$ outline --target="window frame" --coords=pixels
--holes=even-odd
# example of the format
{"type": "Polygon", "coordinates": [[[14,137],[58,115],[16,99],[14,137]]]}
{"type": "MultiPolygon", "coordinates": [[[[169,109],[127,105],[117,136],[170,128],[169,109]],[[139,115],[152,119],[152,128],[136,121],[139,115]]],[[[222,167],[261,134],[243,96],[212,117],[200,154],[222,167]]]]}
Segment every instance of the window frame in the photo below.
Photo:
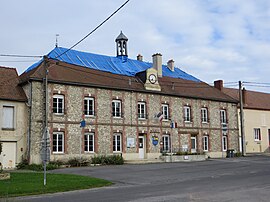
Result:
{"type": "Polygon", "coordinates": [[[221,124],[227,124],[227,111],[225,109],[221,109],[220,112],[220,118],[221,124]]]}
{"type": "Polygon", "coordinates": [[[87,117],[95,116],[95,98],[93,97],[84,97],[84,115],[87,117]],[[92,102],[92,106],[91,108],[93,109],[90,109],[90,100],[92,102]]]}
{"type": "Polygon", "coordinates": [[[260,128],[254,128],[254,141],[256,142],[261,141],[261,132],[260,128]]]}
{"type": "Polygon", "coordinates": [[[87,153],[94,153],[95,151],[95,136],[94,132],[88,132],[84,134],[84,152],[87,153]],[[90,141],[90,136],[93,139],[91,140],[90,141]],[[92,147],[92,150],[89,149],[92,147]],[[89,143],[92,142],[91,144],[89,143]]]}
{"type": "Polygon", "coordinates": [[[64,149],[65,144],[64,143],[65,139],[64,132],[53,132],[52,137],[52,153],[55,154],[64,154],[65,148],[64,149]],[[59,140],[59,135],[62,135],[62,151],[59,151],[59,142],[60,138],[59,140]],[[56,146],[56,151],[54,151],[54,137],[56,134],[56,143],[55,148],[56,146]]]}
{"type": "Polygon", "coordinates": [[[163,119],[164,121],[168,121],[169,119],[169,104],[164,104],[166,103],[162,104],[162,109],[163,119]]]}
{"type": "Polygon", "coordinates": [[[209,150],[209,136],[207,135],[205,135],[204,134],[202,143],[203,147],[203,151],[208,152],[209,150]]]}
{"type": "Polygon", "coordinates": [[[208,123],[208,109],[206,107],[202,107],[201,110],[201,119],[202,123],[208,123]]]}
{"type": "Polygon", "coordinates": [[[112,99],[112,117],[115,118],[122,118],[122,101],[118,99],[114,99],[113,101],[112,99]],[[117,107],[118,109],[117,105],[114,104],[117,103],[119,104],[119,112],[117,112],[117,107]]]}
{"type": "Polygon", "coordinates": [[[184,122],[191,122],[191,107],[189,106],[184,106],[184,122]]]}
{"type": "Polygon", "coordinates": [[[162,144],[163,142],[162,146],[162,150],[165,152],[170,152],[170,135],[162,135],[162,144]]]}
{"type": "Polygon", "coordinates": [[[222,138],[222,151],[227,151],[228,149],[228,139],[226,135],[223,135],[222,138]]]}
{"type": "Polygon", "coordinates": [[[122,153],[122,134],[120,133],[114,133],[113,136],[113,153],[122,153]],[[119,142],[119,146],[118,144],[119,142]]]}
{"type": "Polygon", "coordinates": [[[141,101],[140,103],[139,101],[137,105],[138,119],[143,119],[141,120],[147,119],[146,107],[146,103],[141,101]],[[143,112],[145,113],[142,113],[143,112]]]}
{"type": "Polygon", "coordinates": [[[65,96],[61,94],[55,94],[54,93],[53,98],[52,109],[54,110],[52,110],[54,114],[59,115],[63,115],[65,111],[65,96]],[[59,102],[60,98],[62,101],[62,112],[60,112],[59,102]],[[54,106],[55,102],[54,99],[57,99],[56,104],[56,109],[54,106]]]}
{"type": "Polygon", "coordinates": [[[15,128],[15,107],[10,105],[3,105],[2,118],[2,129],[5,130],[14,130],[15,128]],[[12,113],[11,117],[12,121],[11,119],[7,125],[7,115],[5,113],[5,109],[12,109],[12,113]],[[8,125],[11,123],[11,126],[8,125]]]}

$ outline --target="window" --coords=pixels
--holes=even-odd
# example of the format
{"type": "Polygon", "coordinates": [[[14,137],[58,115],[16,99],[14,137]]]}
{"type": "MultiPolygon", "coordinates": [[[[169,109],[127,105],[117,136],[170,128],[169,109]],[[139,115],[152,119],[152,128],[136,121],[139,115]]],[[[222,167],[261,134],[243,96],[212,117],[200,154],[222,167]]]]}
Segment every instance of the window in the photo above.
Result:
{"type": "Polygon", "coordinates": [[[170,150],[170,136],[168,135],[163,135],[162,139],[163,143],[163,151],[165,152],[169,152],[170,150]]]}
{"type": "Polygon", "coordinates": [[[94,98],[89,97],[85,97],[87,98],[84,98],[84,114],[87,116],[94,116],[94,98]]]}
{"type": "Polygon", "coordinates": [[[223,151],[227,151],[227,136],[224,136],[223,134],[222,139],[222,149],[223,151]]]}
{"type": "Polygon", "coordinates": [[[169,118],[169,105],[167,104],[162,104],[162,108],[163,120],[168,120],[169,118]]]}
{"type": "Polygon", "coordinates": [[[206,134],[206,136],[203,136],[203,151],[208,151],[209,143],[209,138],[206,134]]]}
{"type": "Polygon", "coordinates": [[[146,119],[146,103],[144,102],[138,102],[138,118],[141,119],[146,119]]]}
{"type": "Polygon", "coordinates": [[[112,103],[112,116],[118,118],[122,117],[121,114],[122,116],[121,111],[121,101],[119,100],[113,100],[112,103]]]}
{"type": "Polygon", "coordinates": [[[64,153],[64,133],[62,132],[57,132],[53,133],[53,153],[64,153]]]}
{"type": "Polygon", "coordinates": [[[94,152],[94,133],[86,133],[84,136],[84,151],[87,152],[94,152]]]}
{"type": "Polygon", "coordinates": [[[187,122],[191,122],[191,108],[188,106],[184,106],[184,121],[187,122]]]}
{"type": "Polygon", "coordinates": [[[227,123],[226,110],[220,110],[220,112],[221,124],[226,124],[227,123]]]}
{"type": "Polygon", "coordinates": [[[60,114],[64,114],[64,96],[62,95],[53,95],[53,113],[60,114]]]}
{"type": "Polygon", "coordinates": [[[202,123],[207,123],[208,121],[208,112],[207,108],[201,108],[201,115],[202,123]]]}
{"type": "Polygon", "coordinates": [[[254,140],[256,141],[260,141],[261,139],[261,135],[260,128],[254,128],[254,140]]]}
{"type": "Polygon", "coordinates": [[[122,147],[121,144],[122,146],[121,141],[122,141],[121,138],[121,134],[117,133],[116,132],[113,136],[113,152],[121,152],[122,151],[122,147]]]}
{"type": "Polygon", "coordinates": [[[2,117],[3,123],[2,128],[5,129],[14,129],[14,107],[12,106],[3,106],[3,119],[2,117]]]}

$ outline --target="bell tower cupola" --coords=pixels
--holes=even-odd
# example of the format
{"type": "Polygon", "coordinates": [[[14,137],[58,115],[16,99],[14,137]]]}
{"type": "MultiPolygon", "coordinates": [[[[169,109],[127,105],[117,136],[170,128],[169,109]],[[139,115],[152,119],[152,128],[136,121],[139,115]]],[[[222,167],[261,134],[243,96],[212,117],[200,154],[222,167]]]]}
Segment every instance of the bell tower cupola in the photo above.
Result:
{"type": "Polygon", "coordinates": [[[121,32],[117,38],[115,40],[116,44],[116,48],[117,56],[128,56],[127,51],[127,43],[128,39],[122,32],[121,30],[121,32]]]}

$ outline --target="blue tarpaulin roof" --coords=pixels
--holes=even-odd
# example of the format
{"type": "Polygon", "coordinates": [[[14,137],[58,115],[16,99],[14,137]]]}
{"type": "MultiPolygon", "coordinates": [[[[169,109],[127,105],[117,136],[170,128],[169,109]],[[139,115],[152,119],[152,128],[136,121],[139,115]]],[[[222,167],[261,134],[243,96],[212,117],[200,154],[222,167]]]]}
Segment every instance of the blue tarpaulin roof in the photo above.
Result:
{"type": "MultiPolygon", "coordinates": [[[[152,63],[137,60],[129,59],[128,57],[124,56],[115,57],[89,53],[73,50],[69,50],[65,48],[60,47],[56,47],[48,54],[48,58],[52,59],[56,59],[63,62],[67,63],[81,66],[97,70],[108,72],[115,74],[119,74],[129,76],[135,76],[137,73],[145,71],[147,69],[152,67],[152,63]],[[63,53],[66,51],[68,52],[63,53]],[[61,55],[62,53],[65,54],[61,55]],[[60,55],[62,56],[58,57],[60,55]]],[[[173,73],[167,66],[163,65],[162,68],[162,72],[163,76],[167,76],[168,77],[186,79],[184,80],[200,81],[200,80],[186,73],[178,68],[177,67],[173,73]]],[[[26,71],[27,72],[35,68],[40,65],[43,61],[43,59],[29,67],[26,71]]]]}

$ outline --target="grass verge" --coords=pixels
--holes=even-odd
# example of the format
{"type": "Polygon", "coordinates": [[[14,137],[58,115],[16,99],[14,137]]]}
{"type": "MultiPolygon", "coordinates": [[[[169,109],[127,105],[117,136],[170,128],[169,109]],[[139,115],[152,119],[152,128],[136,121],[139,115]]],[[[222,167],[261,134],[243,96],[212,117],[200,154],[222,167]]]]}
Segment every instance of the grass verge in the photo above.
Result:
{"type": "Polygon", "coordinates": [[[97,187],[107,186],[112,184],[112,182],[101,179],[94,178],[83,176],[67,174],[55,174],[47,173],[47,184],[45,187],[43,184],[43,173],[19,173],[11,172],[11,179],[7,180],[0,181],[0,198],[5,198],[10,197],[30,195],[36,195],[40,194],[61,192],[75,190],[83,189],[87,189],[97,187]]]}

